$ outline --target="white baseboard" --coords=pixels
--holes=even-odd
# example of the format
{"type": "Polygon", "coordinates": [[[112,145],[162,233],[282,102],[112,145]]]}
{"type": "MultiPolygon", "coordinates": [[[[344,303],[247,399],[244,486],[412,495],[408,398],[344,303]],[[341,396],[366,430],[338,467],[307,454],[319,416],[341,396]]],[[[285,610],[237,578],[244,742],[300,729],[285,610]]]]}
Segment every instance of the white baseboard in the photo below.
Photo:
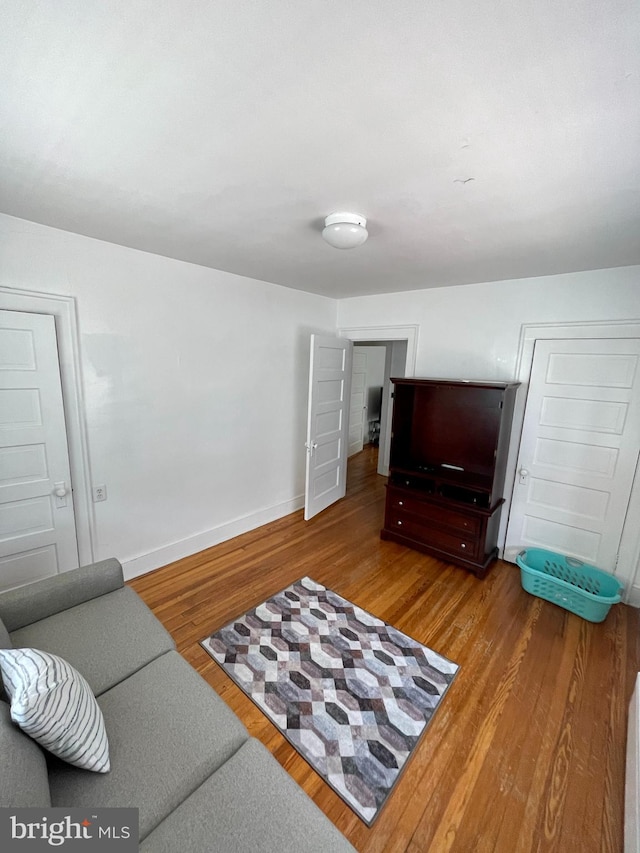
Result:
{"type": "Polygon", "coordinates": [[[171,543],[151,552],[128,559],[121,559],[125,580],[129,580],[183,558],[199,552],[299,510],[304,506],[304,496],[300,495],[290,500],[238,518],[216,527],[179,541],[171,543]]]}
{"type": "Polygon", "coordinates": [[[626,603],[632,606],[640,608],[640,585],[635,584],[630,587],[626,603]]]}

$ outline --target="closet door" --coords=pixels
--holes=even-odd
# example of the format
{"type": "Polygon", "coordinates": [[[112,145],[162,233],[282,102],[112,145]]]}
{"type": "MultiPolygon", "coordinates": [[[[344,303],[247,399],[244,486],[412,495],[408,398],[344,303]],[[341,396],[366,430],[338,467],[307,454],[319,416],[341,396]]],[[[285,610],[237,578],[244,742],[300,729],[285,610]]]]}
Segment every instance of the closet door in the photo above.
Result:
{"type": "Polygon", "coordinates": [[[578,340],[543,340],[536,342],[504,557],[513,561],[523,547],[541,547],[583,560],[611,572],[615,571],[619,546],[640,449],[640,339],[582,339],[578,340]]]}
{"type": "Polygon", "coordinates": [[[2,310],[0,318],[0,589],[7,589],[75,568],[79,565],[67,440],[54,317],[47,315],[2,310]]]}

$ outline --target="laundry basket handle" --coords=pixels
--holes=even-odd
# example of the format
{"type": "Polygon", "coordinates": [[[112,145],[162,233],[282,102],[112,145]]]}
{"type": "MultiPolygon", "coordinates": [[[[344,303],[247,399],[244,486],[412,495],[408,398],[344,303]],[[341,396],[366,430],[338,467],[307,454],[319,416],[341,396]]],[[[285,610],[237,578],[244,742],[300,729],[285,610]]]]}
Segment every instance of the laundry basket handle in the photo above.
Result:
{"type": "Polygon", "coordinates": [[[584,565],[583,561],[579,560],[579,559],[567,556],[565,559],[566,563],[570,566],[575,567],[580,567],[584,566],[584,565]]]}

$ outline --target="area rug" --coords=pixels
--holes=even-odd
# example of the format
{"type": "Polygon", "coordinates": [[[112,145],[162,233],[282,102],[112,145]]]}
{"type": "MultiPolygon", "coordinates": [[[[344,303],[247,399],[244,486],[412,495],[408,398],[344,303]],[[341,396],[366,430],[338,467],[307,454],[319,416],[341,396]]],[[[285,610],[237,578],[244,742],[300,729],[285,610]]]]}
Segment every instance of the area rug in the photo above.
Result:
{"type": "Polygon", "coordinates": [[[368,826],[374,821],[458,670],[457,665],[306,576],[202,641],[202,646],[267,716],[320,775],[368,826]]]}

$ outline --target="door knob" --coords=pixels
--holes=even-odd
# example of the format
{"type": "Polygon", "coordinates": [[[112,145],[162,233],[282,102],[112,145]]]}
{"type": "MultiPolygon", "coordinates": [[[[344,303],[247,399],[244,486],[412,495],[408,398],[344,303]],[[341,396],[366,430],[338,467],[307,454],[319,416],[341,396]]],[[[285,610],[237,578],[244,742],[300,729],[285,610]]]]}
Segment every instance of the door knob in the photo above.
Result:
{"type": "Polygon", "coordinates": [[[67,495],[69,491],[66,482],[62,481],[54,483],[54,488],[55,504],[57,508],[63,508],[67,506],[67,495]]]}
{"type": "Polygon", "coordinates": [[[525,468],[524,467],[519,470],[519,480],[520,484],[526,484],[528,476],[529,476],[529,471],[525,468]]]}

